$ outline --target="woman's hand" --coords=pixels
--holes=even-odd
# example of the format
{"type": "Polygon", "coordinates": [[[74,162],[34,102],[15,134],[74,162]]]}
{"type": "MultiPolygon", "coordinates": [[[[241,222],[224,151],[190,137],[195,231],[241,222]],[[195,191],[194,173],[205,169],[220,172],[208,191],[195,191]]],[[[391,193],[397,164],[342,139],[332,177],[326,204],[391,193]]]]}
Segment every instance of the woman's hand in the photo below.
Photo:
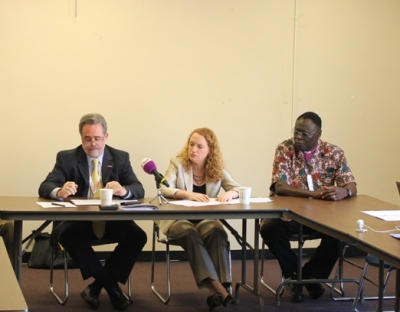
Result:
{"type": "Polygon", "coordinates": [[[238,197],[238,193],[235,191],[228,191],[217,198],[216,200],[220,202],[228,202],[232,200],[233,199],[238,197]]]}
{"type": "Polygon", "coordinates": [[[195,201],[202,202],[209,202],[210,200],[208,196],[204,194],[200,193],[189,192],[188,197],[188,199],[195,201]]]}

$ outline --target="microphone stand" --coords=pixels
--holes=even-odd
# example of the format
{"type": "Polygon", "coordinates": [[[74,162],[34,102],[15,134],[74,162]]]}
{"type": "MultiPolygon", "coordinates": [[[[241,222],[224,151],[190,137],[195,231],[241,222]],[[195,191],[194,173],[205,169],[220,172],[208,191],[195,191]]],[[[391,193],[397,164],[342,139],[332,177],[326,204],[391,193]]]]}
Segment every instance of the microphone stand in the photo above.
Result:
{"type": "Polygon", "coordinates": [[[156,200],[154,199],[158,198],[159,204],[160,206],[162,203],[161,199],[162,200],[163,200],[168,204],[169,204],[168,200],[161,194],[161,188],[159,178],[158,180],[155,176],[156,185],[157,189],[157,196],[152,199],[149,203],[151,204],[153,200],[156,200]]]}

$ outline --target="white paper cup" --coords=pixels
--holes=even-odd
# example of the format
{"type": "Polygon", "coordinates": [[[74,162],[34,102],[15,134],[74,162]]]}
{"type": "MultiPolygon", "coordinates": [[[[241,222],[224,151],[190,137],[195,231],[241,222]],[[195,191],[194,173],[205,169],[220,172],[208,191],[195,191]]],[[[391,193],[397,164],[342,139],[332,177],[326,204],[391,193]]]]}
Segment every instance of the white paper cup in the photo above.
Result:
{"type": "Polygon", "coordinates": [[[112,189],[107,189],[103,188],[101,189],[100,190],[100,201],[102,206],[107,206],[112,205],[113,191],[112,189]]]}
{"type": "Polygon", "coordinates": [[[243,204],[248,204],[250,203],[251,193],[251,187],[240,187],[238,188],[239,196],[239,202],[243,204]]]}

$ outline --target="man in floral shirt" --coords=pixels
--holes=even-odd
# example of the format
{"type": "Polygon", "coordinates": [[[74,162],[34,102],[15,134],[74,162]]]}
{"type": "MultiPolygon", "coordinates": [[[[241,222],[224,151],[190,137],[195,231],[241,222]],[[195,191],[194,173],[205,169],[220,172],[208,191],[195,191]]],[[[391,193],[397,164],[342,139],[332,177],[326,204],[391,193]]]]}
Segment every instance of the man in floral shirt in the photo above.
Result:
{"type": "MultiPolygon", "coordinates": [[[[276,150],[273,165],[272,179],[270,190],[272,195],[305,197],[324,200],[339,200],[356,195],[357,191],[354,177],[347,163],[343,150],[336,146],[320,140],[322,123],[320,117],[312,112],[307,112],[298,117],[293,133],[293,137],[279,144],[276,150]]],[[[297,255],[291,250],[290,239],[293,235],[298,233],[299,223],[286,218],[281,219],[267,219],[263,221],[260,232],[265,243],[278,260],[285,278],[296,279],[297,263],[297,255]]],[[[322,240],[315,253],[303,267],[302,272],[303,279],[321,279],[328,278],[338,258],[340,245],[338,240],[304,226],[303,233],[316,235],[322,240]]],[[[321,284],[304,284],[312,298],[319,298],[326,291],[321,284]]],[[[295,301],[300,302],[304,300],[301,289],[296,289],[296,284],[288,284],[289,291],[295,301]]]]}

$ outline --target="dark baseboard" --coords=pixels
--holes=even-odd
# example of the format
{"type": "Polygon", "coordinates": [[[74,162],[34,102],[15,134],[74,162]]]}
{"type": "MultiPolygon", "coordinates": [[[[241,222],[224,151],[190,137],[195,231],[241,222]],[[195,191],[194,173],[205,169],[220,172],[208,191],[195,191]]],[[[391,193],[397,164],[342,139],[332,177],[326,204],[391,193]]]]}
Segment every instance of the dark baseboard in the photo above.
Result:
{"type": "MultiPolygon", "coordinates": [[[[181,250],[182,251],[170,251],[171,260],[176,261],[188,261],[187,256],[185,251],[181,250]]],[[[367,254],[356,248],[347,248],[346,253],[346,258],[363,257],[367,254]]],[[[138,261],[147,262],[151,262],[151,251],[144,251],[139,255],[138,261]]],[[[242,250],[231,250],[231,256],[232,260],[242,260],[242,250]]],[[[315,248],[303,248],[303,258],[308,258],[315,252],[315,248]]],[[[156,251],[155,255],[156,261],[165,261],[165,251],[156,251]]],[[[110,252],[97,252],[98,256],[102,260],[106,259],[109,256],[110,252]]],[[[265,252],[265,259],[271,260],[275,258],[268,249],[265,252]]],[[[30,252],[26,252],[22,258],[22,263],[28,263],[30,252]]],[[[246,258],[249,260],[253,260],[254,256],[251,251],[247,250],[246,253],[246,258]]]]}

